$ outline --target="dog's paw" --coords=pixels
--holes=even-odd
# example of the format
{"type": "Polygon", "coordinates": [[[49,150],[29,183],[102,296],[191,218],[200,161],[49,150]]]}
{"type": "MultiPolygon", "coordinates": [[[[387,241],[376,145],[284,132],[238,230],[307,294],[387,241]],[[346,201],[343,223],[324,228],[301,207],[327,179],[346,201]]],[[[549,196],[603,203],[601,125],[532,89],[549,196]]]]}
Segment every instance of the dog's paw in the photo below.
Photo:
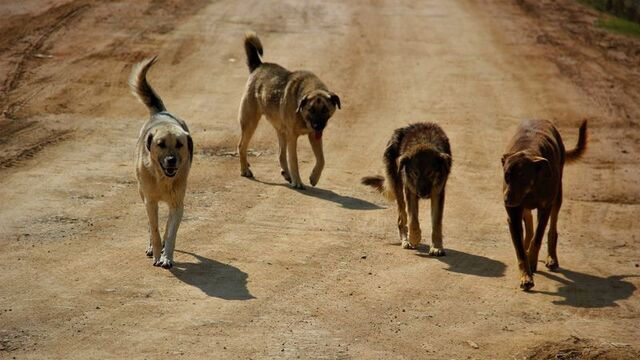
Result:
{"type": "Polygon", "coordinates": [[[409,233],[408,240],[410,244],[412,249],[416,249],[420,243],[421,241],[421,234],[419,230],[410,230],[409,233]]]}
{"type": "Polygon", "coordinates": [[[321,173],[319,172],[313,171],[309,178],[309,181],[312,186],[316,186],[319,181],[321,173]]]}
{"type": "Polygon", "coordinates": [[[290,176],[287,171],[286,171],[283,169],[282,168],[280,173],[285,180],[290,183],[292,181],[290,176]]]}
{"type": "Polygon", "coordinates": [[[292,182],[291,185],[294,189],[303,190],[305,189],[305,186],[300,182],[292,182]]]}
{"type": "Polygon", "coordinates": [[[559,264],[557,260],[550,257],[548,257],[546,262],[545,265],[549,270],[553,271],[558,269],[559,268],[559,264]]]}
{"type": "Polygon", "coordinates": [[[410,243],[407,239],[403,239],[401,245],[403,249],[415,249],[416,247],[410,243]]]}
{"type": "Polygon", "coordinates": [[[522,275],[520,281],[520,288],[524,290],[525,291],[527,291],[534,287],[534,283],[533,278],[531,275],[522,275]]]}
{"type": "Polygon", "coordinates": [[[438,257],[440,256],[444,256],[446,255],[444,249],[436,247],[431,246],[429,250],[429,255],[438,257]]]}
{"type": "Polygon", "coordinates": [[[154,262],[154,266],[156,266],[161,267],[165,269],[169,269],[173,267],[173,260],[166,258],[168,257],[162,256],[161,258],[154,262]]]}
{"type": "Polygon", "coordinates": [[[254,176],[252,172],[249,168],[246,169],[241,171],[241,175],[242,177],[253,178],[254,176]]]}
{"type": "Polygon", "coordinates": [[[146,250],[145,253],[147,257],[152,257],[153,255],[153,247],[150,245],[149,245],[146,250]]]}

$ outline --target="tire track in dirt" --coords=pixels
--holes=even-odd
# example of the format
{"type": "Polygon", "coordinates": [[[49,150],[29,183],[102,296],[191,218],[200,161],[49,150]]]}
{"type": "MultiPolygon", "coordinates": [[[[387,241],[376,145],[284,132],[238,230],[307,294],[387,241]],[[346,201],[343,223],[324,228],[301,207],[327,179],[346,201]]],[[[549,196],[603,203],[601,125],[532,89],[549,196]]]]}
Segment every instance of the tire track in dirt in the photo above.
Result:
{"type": "Polygon", "coordinates": [[[116,87],[118,92],[126,93],[126,74],[130,64],[155,52],[167,35],[179,21],[194,14],[206,4],[209,0],[191,0],[187,1],[167,0],[142,1],[130,4],[107,1],[77,0],[38,9],[40,13],[7,17],[7,22],[0,27],[0,70],[6,70],[6,75],[0,87],[0,148],[3,154],[0,158],[0,170],[14,167],[50,146],[72,139],[83,125],[77,115],[88,112],[96,113],[112,107],[113,97],[103,96],[116,87]],[[132,52],[126,44],[132,41],[145,42],[147,45],[132,52]],[[115,69],[119,75],[116,81],[105,80],[102,75],[115,69]],[[125,25],[114,23],[108,19],[116,15],[125,25]],[[84,34],[91,39],[85,43],[74,34],[84,34]],[[88,97],[101,100],[102,104],[87,103],[88,97]],[[134,20],[142,13],[144,26],[134,20]],[[42,117],[43,112],[54,116],[42,117]]]}
{"type": "MultiPolygon", "coordinates": [[[[8,102],[12,91],[16,89],[25,74],[28,63],[33,60],[49,38],[56,32],[65,26],[69,24],[72,20],[80,15],[89,8],[89,4],[76,5],[75,3],[65,5],[47,12],[43,15],[29,21],[30,23],[39,24],[51,22],[40,29],[36,40],[28,45],[25,49],[20,51],[19,59],[14,69],[6,80],[2,90],[2,97],[4,104],[0,102],[0,106],[3,106],[2,115],[11,120],[16,120],[15,113],[19,107],[23,105],[25,100],[22,101],[8,102]],[[56,16],[57,13],[63,14],[56,16]]],[[[6,130],[0,125],[0,131],[6,134],[6,130]]]]}

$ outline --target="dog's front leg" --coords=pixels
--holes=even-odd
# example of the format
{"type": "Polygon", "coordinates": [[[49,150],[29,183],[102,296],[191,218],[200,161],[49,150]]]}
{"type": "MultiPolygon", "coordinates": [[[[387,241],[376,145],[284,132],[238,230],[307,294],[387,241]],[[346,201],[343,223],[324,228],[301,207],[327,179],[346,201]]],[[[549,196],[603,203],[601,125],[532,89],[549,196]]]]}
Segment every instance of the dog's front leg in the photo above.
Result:
{"type": "Polygon", "coordinates": [[[525,228],[525,233],[524,246],[525,250],[528,250],[532,239],[533,239],[533,220],[531,210],[527,209],[523,209],[523,216],[525,228]]]}
{"type": "Polygon", "coordinates": [[[407,216],[406,209],[406,204],[404,200],[402,183],[399,178],[394,191],[397,204],[398,218],[397,222],[399,234],[402,248],[410,248],[408,240],[407,216]]]}
{"type": "Polygon", "coordinates": [[[289,174],[291,177],[291,184],[293,188],[300,189],[305,189],[300,178],[298,166],[297,151],[297,135],[289,133],[291,134],[287,134],[287,144],[288,160],[289,174]]]}
{"type": "Polygon", "coordinates": [[[519,267],[521,275],[520,280],[520,287],[525,290],[528,290],[534,286],[533,276],[530,270],[529,263],[527,260],[527,255],[525,251],[522,237],[523,233],[522,222],[523,224],[523,208],[519,207],[507,207],[506,210],[508,214],[508,221],[513,245],[515,249],[519,267]]]}
{"type": "Polygon", "coordinates": [[[288,166],[287,161],[287,142],[286,133],[281,131],[277,131],[279,146],[279,161],[281,168],[281,174],[287,182],[291,183],[291,178],[289,174],[288,166]]]}
{"type": "Polygon", "coordinates": [[[162,247],[160,235],[158,228],[158,204],[156,200],[145,199],[145,204],[147,212],[149,225],[150,241],[151,252],[153,256],[154,261],[153,266],[159,266],[160,256],[161,258],[162,247]]]}
{"type": "Polygon", "coordinates": [[[314,131],[308,135],[309,141],[316,159],[316,163],[309,179],[311,185],[314,186],[318,183],[325,163],[323,151],[322,138],[316,138],[314,131]]]}
{"type": "Polygon", "coordinates": [[[419,220],[419,199],[417,195],[405,188],[405,195],[407,206],[407,210],[409,219],[409,245],[405,247],[404,245],[402,247],[416,249],[421,240],[421,232],[419,220]]]}
{"type": "Polygon", "coordinates": [[[431,208],[432,230],[432,244],[429,250],[429,255],[436,256],[443,256],[445,253],[443,246],[442,224],[445,198],[445,191],[444,187],[440,193],[432,193],[431,200],[431,208]]]}
{"type": "Polygon", "coordinates": [[[549,218],[551,211],[550,207],[543,208],[538,208],[537,213],[537,225],[533,240],[530,244],[527,253],[529,263],[529,267],[532,272],[536,272],[539,252],[544,234],[549,218]]]}
{"type": "Polygon", "coordinates": [[[164,252],[160,260],[160,264],[163,268],[168,269],[173,266],[173,255],[175,247],[175,243],[178,229],[180,225],[182,219],[183,213],[183,204],[179,204],[174,207],[170,207],[168,219],[166,228],[164,236],[164,252]]]}

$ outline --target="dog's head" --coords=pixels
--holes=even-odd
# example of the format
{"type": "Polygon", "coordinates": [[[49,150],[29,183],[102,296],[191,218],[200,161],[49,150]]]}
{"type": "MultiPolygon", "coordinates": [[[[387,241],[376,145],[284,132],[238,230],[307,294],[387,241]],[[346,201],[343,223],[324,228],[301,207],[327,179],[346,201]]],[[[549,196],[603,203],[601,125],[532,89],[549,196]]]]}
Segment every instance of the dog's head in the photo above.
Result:
{"type": "Polygon", "coordinates": [[[516,207],[521,205],[524,198],[528,194],[533,190],[536,183],[544,178],[551,177],[551,169],[549,161],[546,159],[520,150],[519,152],[504,154],[502,160],[504,178],[503,187],[503,194],[505,206],[510,207],[516,207]]]}
{"type": "Polygon", "coordinates": [[[189,167],[193,156],[193,140],[189,133],[177,127],[161,127],[150,132],[145,139],[147,149],[150,153],[150,160],[154,163],[161,169],[164,176],[171,178],[175,176],[183,169],[189,167]]]}
{"type": "Polygon", "coordinates": [[[307,128],[315,133],[316,138],[320,138],[324,129],[326,126],[329,119],[333,114],[337,108],[341,108],[340,98],[334,93],[323,90],[315,90],[305,95],[299,100],[296,112],[300,114],[306,124],[307,128]]]}
{"type": "Polygon", "coordinates": [[[407,187],[421,198],[430,198],[432,191],[440,191],[445,186],[452,162],[451,156],[426,146],[418,146],[411,151],[401,156],[398,160],[398,171],[404,174],[404,181],[407,187]]]}

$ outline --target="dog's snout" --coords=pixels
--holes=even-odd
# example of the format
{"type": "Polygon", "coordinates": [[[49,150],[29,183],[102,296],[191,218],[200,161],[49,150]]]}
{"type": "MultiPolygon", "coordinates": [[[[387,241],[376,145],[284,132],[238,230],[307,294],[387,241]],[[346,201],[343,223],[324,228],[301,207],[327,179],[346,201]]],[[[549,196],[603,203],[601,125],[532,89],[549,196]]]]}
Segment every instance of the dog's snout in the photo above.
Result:
{"type": "Polygon", "coordinates": [[[428,184],[423,184],[420,189],[419,192],[420,197],[426,197],[430,195],[432,188],[431,183],[426,183],[428,184]]]}
{"type": "Polygon", "coordinates": [[[167,166],[174,167],[177,163],[177,158],[174,156],[167,156],[165,159],[167,166]]]}

